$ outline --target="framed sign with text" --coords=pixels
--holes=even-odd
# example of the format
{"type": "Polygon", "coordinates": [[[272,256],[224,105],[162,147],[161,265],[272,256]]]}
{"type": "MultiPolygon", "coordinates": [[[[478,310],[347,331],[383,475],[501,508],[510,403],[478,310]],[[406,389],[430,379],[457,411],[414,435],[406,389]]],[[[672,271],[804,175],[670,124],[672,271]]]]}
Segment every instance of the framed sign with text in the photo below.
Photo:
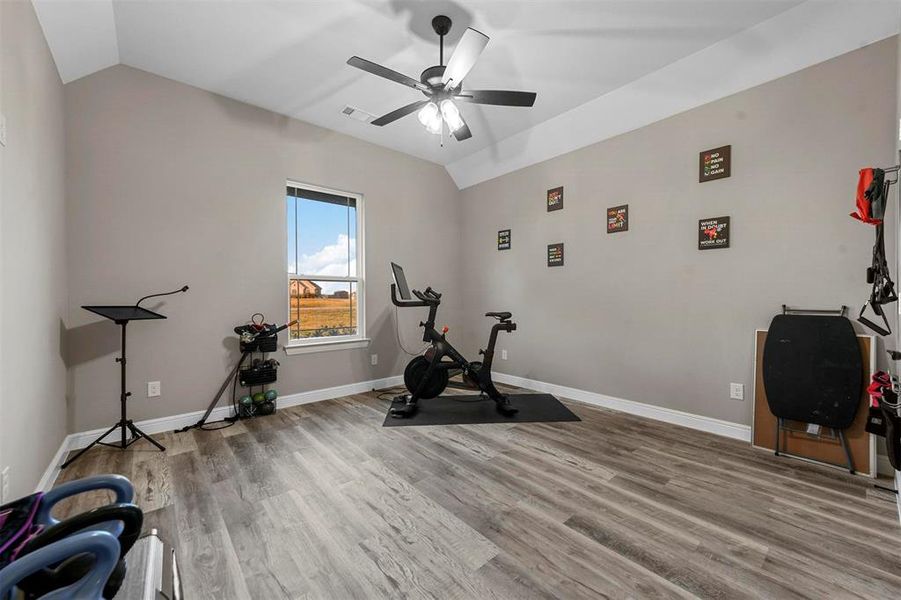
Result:
{"type": "Polygon", "coordinates": [[[730,244],[730,216],[710,218],[699,220],[698,243],[698,249],[703,250],[725,248],[729,248],[730,244]]]}
{"type": "Polygon", "coordinates": [[[564,243],[556,243],[548,245],[547,250],[547,266],[550,267],[564,266],[564,243]]]}
{"type": "Polygon", "coordinates": [[[547,211],[549,212],[563,209],[563,193],[564,189],[563,186],[547,190],[547,211]]]}
{"type": "Polygon", "coordinates": [[[731,177],[731,145],[700,152],[699,165],[699,183],[731,177]]]}
{"type": "Polygon", "coordinates": [[[506,229],[504,230],[499,230],[497,238],[497,250],[509,250],[511,247],[511,229],[506,229]]]}
{"type": "Polygon", "coordinates": [[[622,206],[612,207],[607,209],[607,234],[628,231],[629,227],[629,222],[628,205],[620,205],[622,206]]]}

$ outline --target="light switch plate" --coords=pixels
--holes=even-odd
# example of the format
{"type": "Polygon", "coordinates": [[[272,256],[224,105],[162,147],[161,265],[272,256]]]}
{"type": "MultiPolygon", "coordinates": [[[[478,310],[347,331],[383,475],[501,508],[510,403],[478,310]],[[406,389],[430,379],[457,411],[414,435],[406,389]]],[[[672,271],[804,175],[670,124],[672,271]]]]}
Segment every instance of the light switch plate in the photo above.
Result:
{"type": "Polygon", "coordinates": [[[7,120],[5,114],[0,113],[0,145],[5,147],[7,143],[7,120]]]}
{"type": "Polygon", "coordinates": [[[147,397],[157,397],[161,395],[161,382],[157,381],[147,382],[147,397]]]}

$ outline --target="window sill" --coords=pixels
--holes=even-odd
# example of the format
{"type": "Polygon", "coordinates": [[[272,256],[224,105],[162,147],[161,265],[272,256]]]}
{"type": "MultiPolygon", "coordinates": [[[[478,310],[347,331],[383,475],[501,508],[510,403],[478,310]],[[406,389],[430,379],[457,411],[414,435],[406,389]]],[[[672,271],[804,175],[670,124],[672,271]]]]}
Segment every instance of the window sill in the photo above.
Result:
{"type": "Polygon", "coordinates": [[[364,348],[368,347],[371,340],[368,338],[353,338],[355,339],[335,340],[321,341],[302,343],[290,343],[284,346],[285,353],[288,355],[294,355],[330,351],[344,350],[364,348]]]}

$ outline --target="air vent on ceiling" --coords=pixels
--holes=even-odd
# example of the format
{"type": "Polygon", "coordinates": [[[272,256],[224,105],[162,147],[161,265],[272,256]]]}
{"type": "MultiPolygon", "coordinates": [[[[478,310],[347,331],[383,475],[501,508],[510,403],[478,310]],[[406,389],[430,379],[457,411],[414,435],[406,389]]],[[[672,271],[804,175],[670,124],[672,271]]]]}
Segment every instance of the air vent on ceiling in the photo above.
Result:
{"type": "Polygon", "coordinates": [[[359,121],[368,123],[374,119],[374,115],[358,108],[347,105],[343,108],[342,113],[352,119],[359,121]]]}

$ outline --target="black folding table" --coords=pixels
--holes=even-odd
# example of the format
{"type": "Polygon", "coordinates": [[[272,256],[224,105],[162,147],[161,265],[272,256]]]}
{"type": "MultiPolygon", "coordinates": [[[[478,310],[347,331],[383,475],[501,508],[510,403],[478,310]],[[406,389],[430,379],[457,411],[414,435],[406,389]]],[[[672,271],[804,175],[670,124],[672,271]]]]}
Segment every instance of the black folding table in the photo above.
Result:
{"type": "Polygon", "coordinates": [[[120,400],[121,414],[120,420],[74,456],[62,464],[61,468],[65,468],[97,444],[122,449],[123,450],[142,437],[146,439],[160,450],[165,451],[164,447],[138,428],[127,416],[126,402],[131,393],[126,391],[126,327],[131,320],[141,320],[164,319],[167,317],[150,310],[133,305],[126,306],[115,305],[113,306],[82,306],[82,308],[113,321],[121,327],[121,355],[115,360],[120,364],[121,386],[120,400]],[[121,437],[120,441],[113,443],[106,443],[101,440],[118,428],[120,429],[121,437]],[[133,436],[128,440],[126,435],[127,431],[133,436]]]}

